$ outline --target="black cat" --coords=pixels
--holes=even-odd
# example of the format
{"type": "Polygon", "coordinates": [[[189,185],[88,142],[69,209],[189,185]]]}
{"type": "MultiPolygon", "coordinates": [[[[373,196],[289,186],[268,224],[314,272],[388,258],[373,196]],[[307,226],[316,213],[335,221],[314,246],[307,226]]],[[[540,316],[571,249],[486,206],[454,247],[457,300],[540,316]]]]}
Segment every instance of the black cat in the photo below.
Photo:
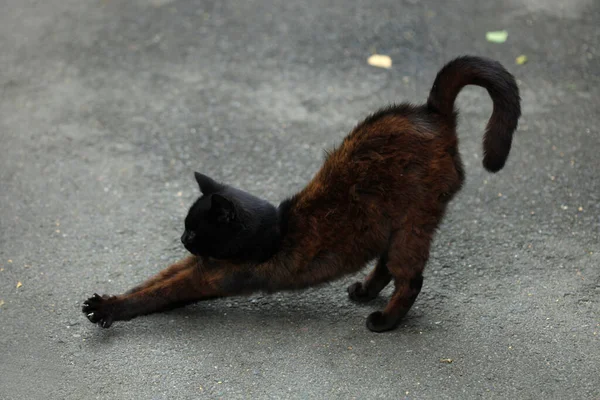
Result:
{"type": "Polygon", "coordinates": [[[449,202],[461,188],[465,175],[458,149],[456,97],[465,85],[477,85],[486,88],[493,101],[493,111],[485,131],[483,167],[492,173],[503,168],[510,152],[513,136],[521,113],[519,91],[513,76],[496,61],[468,56],[455,59],[443,67],[435,78],[426,103],[420,106],[401,104],[382,109],[359,123],[335,150],[330,152],[321,169],[303,189],[275,208],[267,202],[239,190],[220,184],[201,174],[196,174],[203,196],[195,203],[186,219],[186,232],[181,240],[193,254],[172,265],[126,293],[115,296],[93,296],[85,301],[82,310],[90,321],[106,328],[113,323],[207,299],[263,292],[297,290],[325,283],[360,270],[369,262],[376,260],[376,265],[364,281],[348,286],[349,299],[362,302],[371,301],[393,280],[394,291],[386,307],[369,315],[366,324],[371,331],[379,332],[394,329],[410,309],[422,289],[424,268],[428,260],[431,243],[449,202]]]}

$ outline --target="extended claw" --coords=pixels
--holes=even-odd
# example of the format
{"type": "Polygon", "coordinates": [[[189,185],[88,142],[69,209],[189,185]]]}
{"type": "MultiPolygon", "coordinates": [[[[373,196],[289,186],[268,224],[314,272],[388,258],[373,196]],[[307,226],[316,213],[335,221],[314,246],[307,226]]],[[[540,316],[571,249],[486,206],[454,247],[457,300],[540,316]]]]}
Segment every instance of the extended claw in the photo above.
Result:
{"type": "Polygon", "coordinates": [[[108,318],[101,321],[100,321],[99,325],[103,328],[109,328],[112,324],[112,318],[108,318]]]}
{"type": "Polygon", "coordinates": [[[82,311],[86,316],[89,321],[98,325],[103,328],[109,328],[113,322],[113,318],[109,310],[106,309],[106,301],[109,296],[101,296],[95,293],[83,303],[82,307],[82,311]]]}

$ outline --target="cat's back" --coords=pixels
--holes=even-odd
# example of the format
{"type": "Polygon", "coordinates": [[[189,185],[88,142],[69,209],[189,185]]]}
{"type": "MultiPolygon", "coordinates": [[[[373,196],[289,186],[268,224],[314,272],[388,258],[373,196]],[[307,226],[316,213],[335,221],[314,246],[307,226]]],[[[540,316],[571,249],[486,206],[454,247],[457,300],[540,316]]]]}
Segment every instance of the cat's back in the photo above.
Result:
{"type": "Polygon", "coordinates": [[[414,106],[407,103],[383,109],[368,117],[360,123],[349,133],[338,147],[329,152],[323,165],[308,185],[304,188],[299,197],[302,203],[310,208],[325,205],[324,209],[340,208],[347,209],[361,208],[364,202],[371,203],[394,199],[397,208],[416,199],[424,200],[426,196],[433,195],[455,185],[454,181],[460,174],[456,172],[456,166],[460,166],[454,127],[427,110],[427,106],[414,106]]]}
{"type": "Polygon", "coordinates": [[[405,175],[401,170],[421,170],[426,168],[434,158],[439,157],[456,146],[456,142],[453,127],[448,125],[427,110],[426,106],[415,106],[408,104],[402,104],[383,109],[371,115],[356,126],[337,148],[330,152],[319,174],[321,179],[331,178],[335,177],[345,181],[362,180],[367,177],[371,180],[385,177],[405,175]]]}
{"type": "Polygon", "coordinates": [[[351,157],[360,157],[367,153],[378,153],[384,155],[394,155],[401,156],[408,153],[414,153],[416,149],[431,145],[445,137],[446,128],[442,121],[429,111],[426,106],[415,106],[408,104],[401,104],[384,108],[369,116],[355,127],[344,140],[340,149],[351,157]]]}

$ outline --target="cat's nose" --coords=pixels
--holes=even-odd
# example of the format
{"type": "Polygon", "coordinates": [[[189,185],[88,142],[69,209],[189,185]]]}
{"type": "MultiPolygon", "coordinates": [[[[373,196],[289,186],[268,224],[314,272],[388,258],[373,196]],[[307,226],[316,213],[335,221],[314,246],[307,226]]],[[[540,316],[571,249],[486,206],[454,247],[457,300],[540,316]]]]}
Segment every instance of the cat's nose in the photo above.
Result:
{"type": "Polygon", "coordinates": [[[183,235],[182,234],[181,240],[184,245],[190,243],[194,238],[195,234],[192,232],[185,231],[183,235]]]}

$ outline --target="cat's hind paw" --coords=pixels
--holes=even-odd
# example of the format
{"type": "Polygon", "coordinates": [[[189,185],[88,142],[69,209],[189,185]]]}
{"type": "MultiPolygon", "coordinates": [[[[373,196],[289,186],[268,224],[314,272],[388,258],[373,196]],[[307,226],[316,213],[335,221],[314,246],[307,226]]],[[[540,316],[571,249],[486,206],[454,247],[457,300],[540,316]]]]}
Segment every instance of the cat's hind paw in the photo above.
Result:
{"type": "Polygon", "coordinates": [[[392,330],[398,325],[399,319],[394,318],[379,311],[377,311],[370,314],[367,319],[366,325],[369,330],[373,332],[382,332],[392,330]]]}
{"type": "Polygon", "coordinates": [[[362,303],[370,301],[376,298],[378,295],[373,295],[367,292],[364,287],[363,283],[359,282],[355,282],[347,288],[348,295],[350,299],[355,302],[362,303]]]}

